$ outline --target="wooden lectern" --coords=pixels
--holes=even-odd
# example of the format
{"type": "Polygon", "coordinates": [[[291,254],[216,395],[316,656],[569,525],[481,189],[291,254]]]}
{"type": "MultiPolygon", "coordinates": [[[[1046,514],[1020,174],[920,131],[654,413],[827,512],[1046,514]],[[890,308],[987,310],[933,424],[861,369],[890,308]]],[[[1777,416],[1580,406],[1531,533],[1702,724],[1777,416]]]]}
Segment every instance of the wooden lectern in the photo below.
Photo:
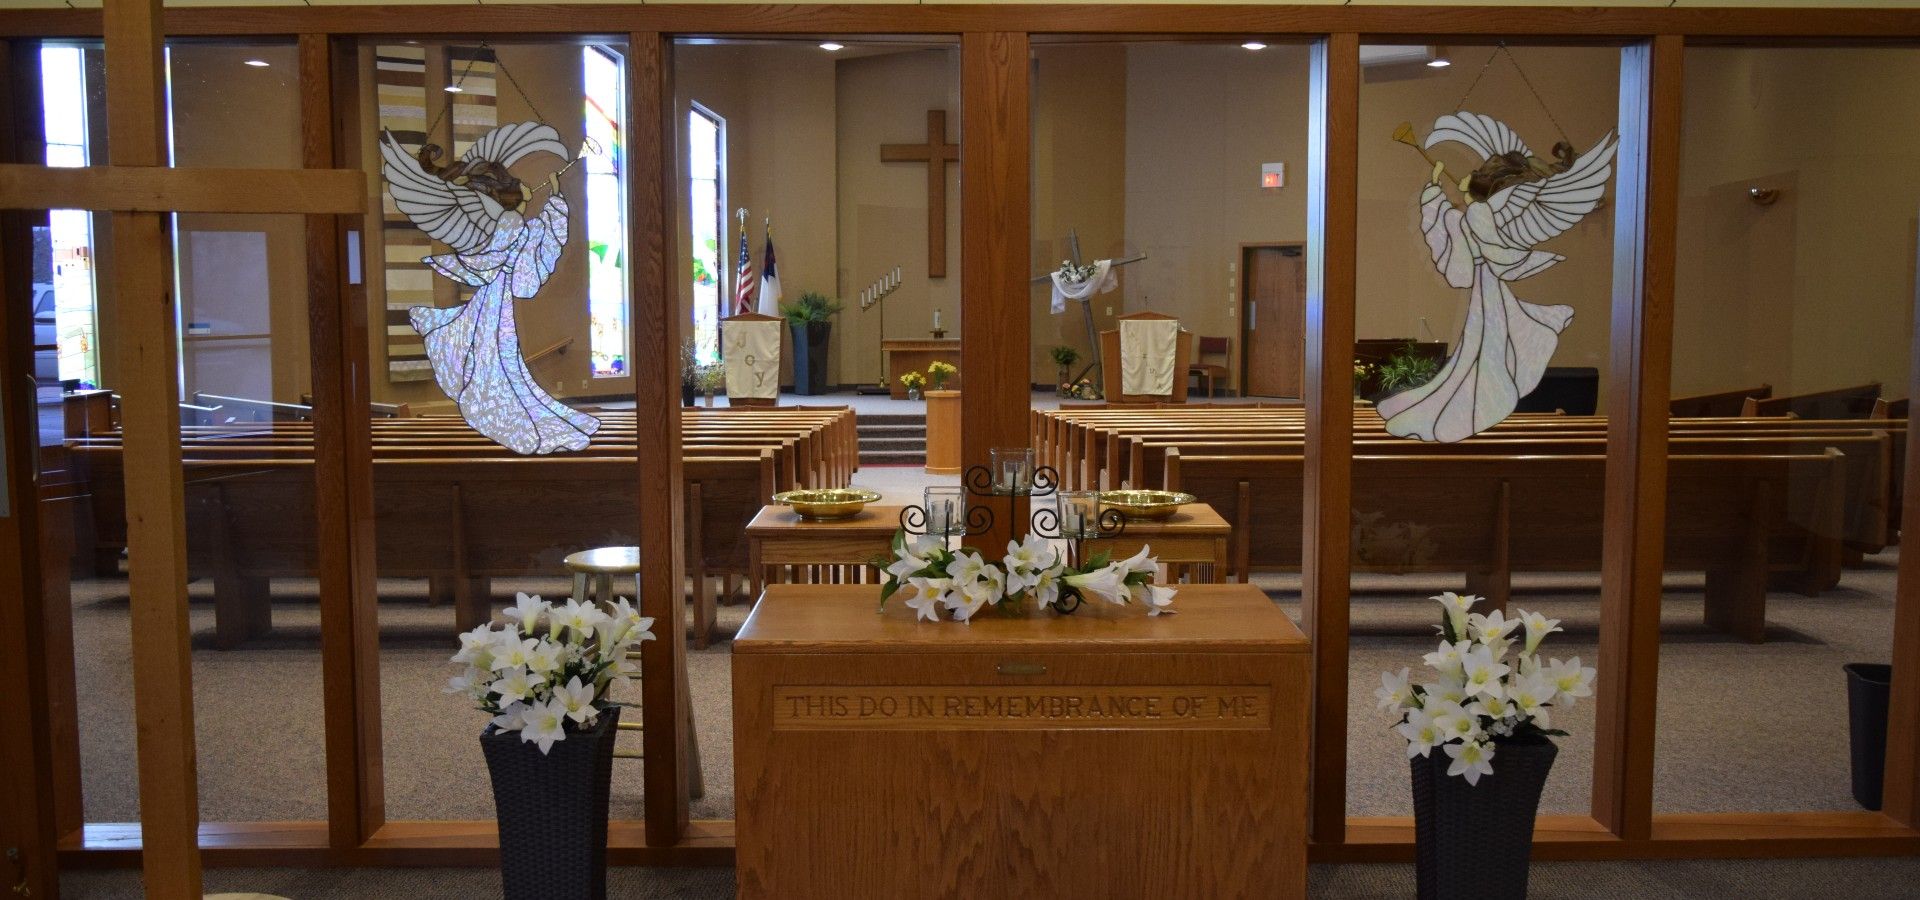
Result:
{"type": "MultiPolygon", "coordinates": [[[[732,390],[728,389],[728,402],[730,407],[773,407],[778,406],[780,357],[777,348],[771,368],[773,382],[771,395],[759,397],[737,394],[732,390]]],[[[758,323],[772,323],[771,327],[783,332],[784,318],[756,312],[750,312],[722,318],[720,322],[722,348],[731,346],[726,341],[728,326],[736,323],[747,324],[749,328],[758,323]]],[[[723,366],[727,364],[723,351],[723,366]]],[[[780,344],[776,338],[776,349],[780,344]]]]}

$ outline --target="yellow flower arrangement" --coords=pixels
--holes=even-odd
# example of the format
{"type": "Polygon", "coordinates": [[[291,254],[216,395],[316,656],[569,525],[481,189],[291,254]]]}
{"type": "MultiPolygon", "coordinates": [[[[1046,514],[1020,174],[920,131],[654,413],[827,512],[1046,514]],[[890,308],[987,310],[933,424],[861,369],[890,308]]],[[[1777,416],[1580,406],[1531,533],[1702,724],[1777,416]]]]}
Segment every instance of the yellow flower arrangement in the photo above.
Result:
{"type": "Polygon", "coordinates": [[[932,383],[932,390],[942,390],[948,380],[959,373],[957,367],[943,361],[932,361],[927,368],[927,375],[932,383]]]}
{"type": "Polygon", "coordinates": [[[900,376],[900,383],[909,390],[920,390],[925,384],[925,377],[919,371],[911,371],[900,376]]]}

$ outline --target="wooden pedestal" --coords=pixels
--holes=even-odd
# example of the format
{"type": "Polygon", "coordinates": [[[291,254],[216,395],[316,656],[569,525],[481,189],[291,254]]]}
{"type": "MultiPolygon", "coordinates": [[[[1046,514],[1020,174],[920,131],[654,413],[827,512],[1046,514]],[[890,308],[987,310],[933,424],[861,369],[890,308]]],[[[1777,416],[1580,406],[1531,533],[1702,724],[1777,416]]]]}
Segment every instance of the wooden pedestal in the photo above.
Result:
{"type": "Polygon", "coordinates": [[[926,443],[926,473],[938,475],[958,475],[962,468],[961,415],[960,392],[956,390],[929,390],[924,392],[927,412],[926,443]]]}
{"type": "Polygon", "coordinates": [[[1310,697],[1307,641],[1260,591],[1247,585],[1198,585],[1180,589],[1173,616],[1149,617],[1137,608],[1091,603],[1072,616],[981,616],[972,623],[917,623],[901,602],[876,614],[872,586],[771,585],[736,639],[732,661],[738,820],[738,896],[745,898],[938,897],[1303,897],[1306,889],[1306,714],[1310,697]]]}

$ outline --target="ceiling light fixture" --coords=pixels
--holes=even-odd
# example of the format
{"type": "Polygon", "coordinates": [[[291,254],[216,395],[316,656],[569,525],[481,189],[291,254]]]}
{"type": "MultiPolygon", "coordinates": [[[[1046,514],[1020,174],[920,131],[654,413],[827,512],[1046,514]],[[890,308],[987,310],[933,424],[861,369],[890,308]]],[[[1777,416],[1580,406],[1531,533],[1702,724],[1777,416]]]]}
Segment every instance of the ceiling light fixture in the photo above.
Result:
{"type": "Polygon", "coordinates": [[[463,88],[458,85],[448,85],[443,90],[448,93],[463,93],[463,88]]]}
{"type": "Polygon", "coordinates": [[[1443,57],[1433,59],[1426,63],[1427,67],[1440,68],[1450,67],[1451,63],[1449,59],[1443,57]]]}
{"type": "Polygon", "coordinates": [[[266,61],[259,59],[249,59],[244,60],[244,64],[251,67],[268,67],[270,64],[266,61]]]}
{"type": "Polygon", "coordinates": [[[824,42],[819,45],[820,49],[830,52],[835,52],[844,49],[844,45],[836,42],[824,42]]]}
{"type": "Polygon", "coordinates": [[[1245,49],[1252,51],[1264,50],[1268,46],[1265,43],[1256,41],[1249,41],[1240,45],[1245,49]]]}

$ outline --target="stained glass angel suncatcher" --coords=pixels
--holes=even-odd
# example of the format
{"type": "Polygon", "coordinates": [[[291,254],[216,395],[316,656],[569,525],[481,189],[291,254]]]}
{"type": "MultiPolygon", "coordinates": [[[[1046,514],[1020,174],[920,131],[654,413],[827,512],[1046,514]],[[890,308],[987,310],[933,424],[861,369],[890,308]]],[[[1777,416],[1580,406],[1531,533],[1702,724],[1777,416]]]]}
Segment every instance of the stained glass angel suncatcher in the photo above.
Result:
{"type": "Polygon", "coordinates": [[[1471,289],[1462,332],[1453,354],[1429,382],[1380,400],[1376,408],[1392,434],[1439,442],[1459,441],[1503,421],[1538,384],[1574,312],[1570,306],[1538,304],[1516,298],[1508,284],[1536,275],[1565,258],[1537,246],[1565,232],[1600,205],[1618,143],[1611,132],[1584,154],[1576,155],[1568,143],[1555,144],[1552,161],[1539,159],[1509,126],[1488,116],[1463,111],[1441,116],[1423,143],[1416,142],[1409,126],[1403,125],[1394,138],[1425,152],[1447,141],[1464,145],[1481,158],[1479,166],[1456,184],[1467,205],[1460,210],[1445,190],[1445,166],[1431,159],[1431,176],[1420,194],[1421,228],[1436,268],[1452,288],[1471,289]]]}
{"type": "Polygon", "coordinates": [[[514,302],[533,298],[555,269],[568,237],[568,203],[559,188],[558,171],[531,192],[508,168],[533,154],[550,153],[566,161],[572,156],[551,126],[530,121],[497,127],[476,141],[454,164],[438,165],[440,146],[424,144],[417,157],[409,155],[391,133],[383,133],[380,148],[389,189],[397,208],[432,238],[447,245],[451,252],[422,260],[441,276],[478,289],[467,303],[450,308],[416,307],[410,310],[410,324],[423,338],[438,384],[474,429],[520,454],[543,454],[584,449],[601,423],[559,402],[535,383],[522,355],[515,322],[514,302]],[[550,194],[534,216],[528,217],[528,203],[541,188],[550,194]]]}

